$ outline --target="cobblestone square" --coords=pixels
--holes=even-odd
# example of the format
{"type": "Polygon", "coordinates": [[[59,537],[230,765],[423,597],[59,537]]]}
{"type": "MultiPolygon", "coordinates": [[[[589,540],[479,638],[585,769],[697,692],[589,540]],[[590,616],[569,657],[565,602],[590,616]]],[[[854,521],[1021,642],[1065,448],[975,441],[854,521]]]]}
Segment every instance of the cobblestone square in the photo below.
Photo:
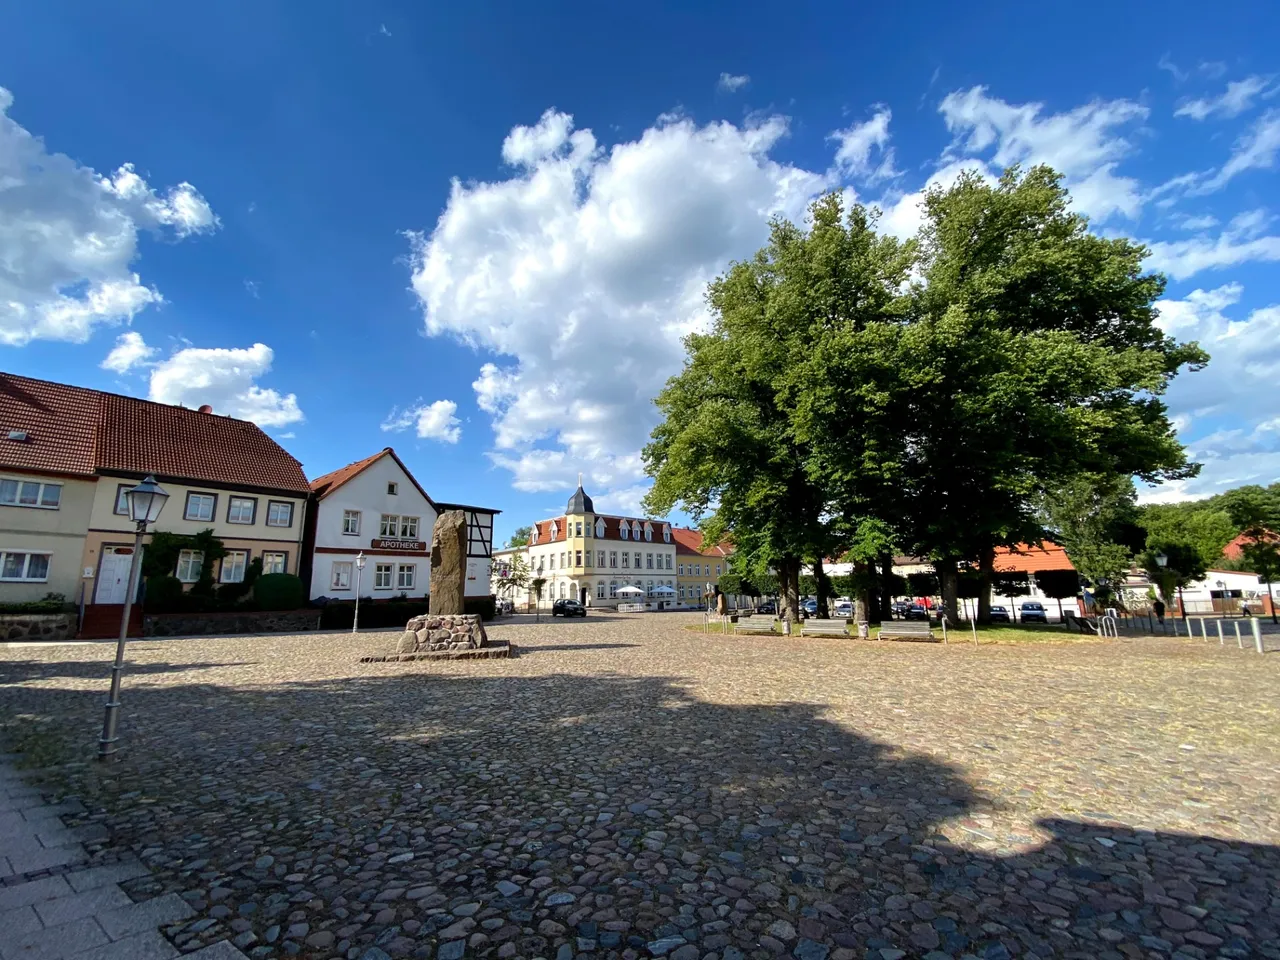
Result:
{"type": "Polygon", "coordinates": [[[152,873],[120,884],[137,901],[176,893],[196,914],[162,929],[181,951],[228,939],[250,957],[502,957],[589,958],[666,956],[684,960],[1014,957],[1280,957],[1280,657],[1185,640],[974,646],[690,634],[700,614],[603,615],[572,621],[519,618],[489,628],[519,649],[512,660],[359,664],[359,657],[392,652],[396,633],[132,642],[121,715],[123,761],[105,769],[94,761],[112,644],[0,647],[0,724],[33,763],[28,780],[48,796],[76,795],[61,822],[76,829],[91,862],[105,865],[136,856],[152,873]]]}

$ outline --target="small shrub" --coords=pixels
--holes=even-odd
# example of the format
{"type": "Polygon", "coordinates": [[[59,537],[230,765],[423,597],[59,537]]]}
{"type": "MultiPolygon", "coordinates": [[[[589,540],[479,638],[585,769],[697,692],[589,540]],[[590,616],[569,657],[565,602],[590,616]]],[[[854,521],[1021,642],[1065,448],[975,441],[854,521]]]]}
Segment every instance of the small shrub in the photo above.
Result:
{"type": "Polygon", "coordinates": [[[160,575],[151,577],[147,580],[144,598],[144,607],[148,612],[157,613],[173,612],[179,610],[185,593],[181,581],[174,576],[160,575]]]}
{"type": "Polygon", "coordinates": [[[306,604],[306,591],[301,579],[294,574],[277,573],[260,576],[253,585],[253,592],[257,607],[262,610],[297,610],[306,604]]]}
{"type": "Polygon", "coordinates": [[[65,595],[60,593],[49,592],[41,600],[33,601],[6,603],[0,603],[0,613],[31,614],[54,613],[68,613],[77,611],[76,604],[67,602],[65,595]]]}

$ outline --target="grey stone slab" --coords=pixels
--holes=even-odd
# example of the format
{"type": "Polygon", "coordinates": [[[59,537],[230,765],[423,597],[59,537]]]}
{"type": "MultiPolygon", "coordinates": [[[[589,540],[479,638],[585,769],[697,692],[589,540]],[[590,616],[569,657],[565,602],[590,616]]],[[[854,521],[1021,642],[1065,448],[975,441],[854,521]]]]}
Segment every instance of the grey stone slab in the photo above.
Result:
{"type": "Polygon", "coordinates": [[[86,918],[34,932],[13,940],[0,941],[0,959],[5,960],[61,960],[108,942],[107,936],[93,919],[86,918]]]}
{"type": "Polygon", "coordinates": [[[8,857],[0,857],[0,879],[10,877],[14,875],[14,872],[7,858],[8,857]]]}
{"type": "Polygon", "coordinates": [[[72,889],[61,876],[53,876],[34,880],[0,889],[0,910],[11,909],[36,903],[41,901],[72,894],[72,889]]]}
{"type": "Polygon", "coordinates": [[[247,960],[246,955],[226,940],[221,940],[192,953],[186,955],[187,960],[247,960]]]}
{"type": "Polygon", "coordinates": [[[32,808],[44,806],[44,802],[39,795],[31,796],[12,797],[6,796],[0,797],[0,812],[11,811],[24,811],[32,808]]]}
{"type": "Polygon", "coordinates": [[[88,858],[82,846],[77,844],[72,846],[45,848],[36,851],[8,855],[14,872],[19,874],[82,862],[88,858]]]}
{"type": "Polygon", "coordinates": [[[65,815],[79,815],[85,813],[86,809],[78,799],[71,798],[55,804],[34,805],[23,810],[23,817],[30,821],[45,819],[65,815]]]}
{"type": "Polygon", "coordinates": [[[35,836],[41,846],[45,848],[51,848],[67,846],[75,843],[76,839],[68,828],[62,825],[60,821],[54,819],[35,825],[35,836]]]}
{"type": "Polygon", "coordinates": [[[20,812],[8,812],[4,813],[0,813],[0,837],[11,837],[28,828],[28,820],[27,822],[20,812]]]}
{"type": "Polygon", "coordinates": [[[36,903],[34,908],[45,926],[54,926],[129,905],[133,902],[118,886],[111,885],[36,903]]]}
{"type": "Polygon", "coordinates": [[[195,915],[193,909],[176,894],[170,894],[98,914],[96,918],[111,939],[116,940],[132,934],[149,930],[154,931],[160,926],[175,923],[195,915]]]}
{"type": "Polygon", "coordinates": [[[0,912],[0,935],[6,938],[21,937],[40,930],[44,927],[32,906],[24,906],[11,910],[0,912]]]}
{"type": "Polygon", "coordinates": [[[0,786],[0,796],[13,798],[22,797],[40,797],[41,793],[37,788],[31,787],[19,782],[5,786],[0,786]]]}
{"type": "Polygon", "coordinates": [[[149,874],[148,869],[137,860],[94,867],[65,874],[66,880],[74,891],[80,892],[111,884],[119,883],[149,874]]]}
{"type": "Polygon", "coordinates": [[[161,934],[155,930],[129,936],[111,943],[70,955],[67,960],[169,960],[180,956],[180,951],[176,948],[161,934]]]}

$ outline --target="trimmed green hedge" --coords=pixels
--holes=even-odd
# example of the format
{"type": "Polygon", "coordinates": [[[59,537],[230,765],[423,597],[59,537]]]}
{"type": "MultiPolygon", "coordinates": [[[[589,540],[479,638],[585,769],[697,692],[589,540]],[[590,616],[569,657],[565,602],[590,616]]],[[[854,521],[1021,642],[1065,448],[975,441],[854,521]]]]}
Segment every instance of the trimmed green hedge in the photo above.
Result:
{"type": "Polygon", "coordinates": [[[24,602],[0,603],[0,613],[9,614],[52,614],[77,612],[77,606],[67,601],[65,595],[58,593],[48,593],[41,600],[24,602]]]}
{"type": "MultiPolygon", "coordinates": [[[[361,598],[360,615],[361,628],[403,627],[409,619],[429,613],[429,600],[377,602],[369,598],[361,598]]],[[[331,602],[321,608],[320,629],[336,630],[349,629],[353,626],[354,603],[343,602],[331,602]]],[[[484,621],[491,621],[496,613],[496,604],[493,596],[464,598],[464,612],[468,614],[479,614],[484,621]]]]}
{"type": "Polygon", "coordinates": [[[254,605],[260,610],[297,610],[307,605],[306,591],[301,579],[296,575],[281,573],[261,575],[253,585],[253,593],[254,605]]]}

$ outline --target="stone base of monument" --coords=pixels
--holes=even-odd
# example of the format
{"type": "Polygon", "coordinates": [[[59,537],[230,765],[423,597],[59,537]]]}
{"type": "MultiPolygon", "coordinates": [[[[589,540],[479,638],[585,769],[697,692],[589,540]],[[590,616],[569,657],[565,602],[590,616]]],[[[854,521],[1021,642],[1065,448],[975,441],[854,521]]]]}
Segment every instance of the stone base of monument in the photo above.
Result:
{"type": "Polygon", "coordinates": [[[410,619],[392,655],[361,658],[362,662],[380,662],[431,659],[473,659],[510,657],[511,645],[504,643],[491,643],[488,639],[480,616],[472,614],[428,614],[410,619]]]}

